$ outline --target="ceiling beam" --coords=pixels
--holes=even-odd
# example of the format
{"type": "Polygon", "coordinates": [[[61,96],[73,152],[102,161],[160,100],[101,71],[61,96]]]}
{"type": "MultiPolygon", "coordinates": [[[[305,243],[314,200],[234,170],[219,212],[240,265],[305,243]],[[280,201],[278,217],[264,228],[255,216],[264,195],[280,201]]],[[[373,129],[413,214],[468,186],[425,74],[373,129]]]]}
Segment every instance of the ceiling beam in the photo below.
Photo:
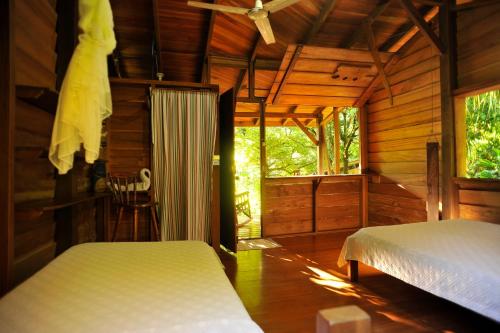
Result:
{"type": "MultiPolygon", "coordinates": [[[[405,26],[402,30],[396,33],[397,36],[402,35],[399,39],[392,43],[386,43],[379,48],[383,51],[392,52],[397,52],[404,46],[418,33],[419,28],[411,23],[405,26]]],[[[436,6],[432,8],[424,15],[424,20],[429,23],[439,12],[439,7],[436,6]]]]}
{"type": "MultiPolygon", "coordinates": [[[[159,9],[158,4],[159,0],[153,0],[153,13],[154,29],[156,45],[157,49],[158,59],[158,69],[156,69],[160,72],[163,72],[163,69],[161,53],[162,48],[161,47],[160,25],[159,14],[159,9]]],[[[156,73],[153,73],[153,79],[157,78],[156,77],[156,73]]]]}
{"type": "Polygon", "coordinates": [[[279,102],[280,96],[281,96],[283,87],[285,86],[288,79],[302,51],[303,47],[303,45],[297,45],[295,49],[294,53],[287,68],[283,77],[280,83],[273,99],[272,104],[276,104],[279,102]]]}
{"type": "Polygon", "coordinates": [[[424,36],[436,49],[441,54],[445,54],[446,48],[442,42],[439,38],[434,32],[413,4],[411,0],[399,0],[400,4],[408,13],[410,18],[422,33],[424,36]]]}
{"type": "Polygon", "coordinates": [[[290,74],[293,70],[296,62],[299,57],[302,50],[303,46],[311,42],[311,41],[319,31],[330,14],[337,4],[337,0],[327,0],[323,6],[318,16],[315,20],[314,23],[305,36],[301,44],[297,46],[295,50],[289,65],[287,68],[286,72],[281,81],[271,104],[277,104],[279,100],[283,88],[286,84],[290,74]]]}
{"type": "MultiPolygon", "coordinates": [[[[290,110],[288,114],[294,114],[297,110],[299,107],[299,105],[295,105],[295,107],[294,105],[291,111],[290,110]]],[[[286,118],[282,120],[281,123],[283,125],[285,125],[288,119],[286,118]]]]}
{"type": "Polygon", "coordinates": [[[468,3],[459,4],[452,6],[451,10],[454,11],[459,11],[473,9],[485,6],[493,5],[498,3],[498,0],[485,0],[479,1],[475,0],[477,1],[466,2],[468,3]]]}
{"type": "MultiPolygon", "coordinates": [[[[363,20],[362,25],[366,24],[368,22],[372,22],[376,20],[385,10],[390,4],[390,0],[381,0],[370,14],[363,20]]],[[[355,44],[360,41],[360,40],[363,35],[363,29],[361,29],[357,28],[352,36],[346,42],[342,44],[342,48],[350,48],[355,44]]]]}
{"type": "MultiPolygon", "coordinates": [[[[205,49],[203,59],[202,71],[200,76],[202,83],[210,83],[211,77],[211,60],[209,56],[211,47],[211,42],[217,14],[217,11],[213,10],[210,15],[210,19],[208,25],[206,40],[205,49]]],[[[218,0],[213,0],[211,4],[216,4],[218,0]]]]}
{"type": "Polygon", "coordinates": [[[320,124],[320,126],[321,126],[325,125],[337,110],[337,108],[335,107],[333,107],[331,113],[329,113],[326,117],[325,116],[322,120],[320,124]]]}
{"type": "Polygon", "coordinates": [[[374,35],[372,27],[372,22],[366,22],[365,27],[366,27],[367,39],[370,51],[372,55],[373,59],[378,71],[378,73],[382,80],[383,84],[387,91],[389,96],[390,104],[393,105],[393,97],[391,89],[390,84],[387,77],[379,54],[374,35]]]}
{"type": "MultiPolygon", "coordinates": [[[[249,58],[245,57],[238,57],[222,55],[210,55],[212,65],[216,65],[222,67],[229,67],[243,69],[248,69],[248,64],[249,58]]],[[[255,69],[260,70],[278,70],[282,61],[274,59],[269,59],[255,58],[255,69]]]]}
{"type": "MultiPolygon", "coordinates": [[[[316,119],[317,115],[316,114],[306,113],[295,113],[287,112],[289,113],[271,112],[266,112],[266,118],[275,118],[298,119],[316,119]]],[[[259,116],[259,112],[235,112],[234,116],[236,117],[245,118],[258,118],[259,116]]]]}
{"type": "Polygon", "coordinates": [[[313,26],[311,27],[303,40],[303,44],[307,44],[314,38],[321,28],[333,9],[334,9],[337,3],[337,0],[327,0],[323,6],[318,16],[315,20],[313,26]]]}
{"type": "Polygon", "coordinates": [[[234,87],[234,92],[236,97],[237,97],[242,87],[243,82],[246,74],[246,70],[242,69],[241,69],[238,76],[236,83],[234,87]]]}
{"type": "Polygon", "coordinates": [[[319,144],[319,142],[311,132],[306,128],[304,124],[297,119],[294,118],[292,119],[295,123],[306,135],[311,141],[314,145],[318,146],[319,144]]]}
{"type": "MultiPolygon", "coordinates": [[[[361,108],[368,100],[371,95],[381,82],[382,81],[382,77],[380,73],[379,73],[371,82],[368,87],[367,87],[359,98],[354,105],[356,107],[361,108]]],[[[399,56],[397,55],[393,55],[390,60],[386,63],[384,68],[384,72],[389,72],[389,71],[399,60],[399,56]]]]}

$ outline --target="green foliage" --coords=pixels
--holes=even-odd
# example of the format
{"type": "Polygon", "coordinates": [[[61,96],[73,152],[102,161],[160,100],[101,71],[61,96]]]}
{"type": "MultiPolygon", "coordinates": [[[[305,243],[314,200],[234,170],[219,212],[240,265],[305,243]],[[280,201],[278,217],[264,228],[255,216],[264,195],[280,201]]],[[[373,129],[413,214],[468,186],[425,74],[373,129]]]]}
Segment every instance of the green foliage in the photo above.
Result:
{"type": "Polygon", "coordinates": [[[259,144],[260,136],[258,127],[240,127],[235,129],[235,157],[236,179],[236,193],[248,191],[252,214],[254,216],[260,215],[260,153],[259,144]]]}
{"type": "Polygon", "coordinates": [[[467,176],[473,178],[500,178],[500,91],[494,91],[466,98],[466,117],[467,139],[467,176]]]}
{"type": "Polygon", "coordinates": [[[270,127],[266,129],[267,165],[267,175],[270,177],[281,177],[297,175],[308,175],[317,173],[317,148],[298,127],[270,127]]]}
{"type": "MultiPolygon", "coordinates": [[[[352,164],[353,161],[359,161],[359,153],[360,149],[359,144],[359,120],[357,114],[359,109],[350,107],[352,108],[344,108],[339,114],[340,146],[340,166],[341,173],[347,174],[351,170],[357,166],[352,164]]],[[[330,163],[333,167],[335,161],[334,154],[335,147],[334,132],[335,131],[333,121],[330,121],[326,127],[326,139],[330,163]]]]}

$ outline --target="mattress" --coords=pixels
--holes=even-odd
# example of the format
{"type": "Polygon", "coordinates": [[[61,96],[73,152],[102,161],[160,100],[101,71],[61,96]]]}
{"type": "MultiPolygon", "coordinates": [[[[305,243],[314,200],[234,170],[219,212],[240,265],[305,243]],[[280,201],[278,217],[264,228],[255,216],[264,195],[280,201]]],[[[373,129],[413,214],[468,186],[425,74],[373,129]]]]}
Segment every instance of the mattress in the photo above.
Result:
{"type": "Polygon", "coordinates": [[[500,225],[477,221],[455,220],[363,228],[347,238],[341,251],[338,261],[339,266],[345,265],[348,260],[356,260],[368,265],[417,287],[500,322],[500,225]]]}
{"type": "Polygon", "coordinates": [[[20,285],[0,300],[0,332],[207,332],[212,333],[238,332],[253,333],[262,331],[251,319],[225,274],[219,259],[213,250],[205,243],[193,241],[134,243],[92,243],[75,246],[64,253],[32,277],[20,285]]]}

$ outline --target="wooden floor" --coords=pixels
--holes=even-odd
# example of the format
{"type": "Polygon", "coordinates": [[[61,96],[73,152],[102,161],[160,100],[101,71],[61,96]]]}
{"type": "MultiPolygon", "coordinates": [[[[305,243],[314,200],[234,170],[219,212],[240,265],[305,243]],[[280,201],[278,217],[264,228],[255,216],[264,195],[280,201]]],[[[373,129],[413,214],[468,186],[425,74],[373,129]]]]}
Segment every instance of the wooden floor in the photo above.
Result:
{"type": "Polygon", "coordinates": [[[396,279],[365,266],[360,265],[360,282],[352,285],[345,277],[345,269],[341,270],[335,265],[344,240],[349,233],[341,233],[283,238],[273,238],[284,247],[274,249],[241,251],[236,256],[223,252],[221,258],[226,268],[226,273],[253,319],[266,332],[304,332],[313,333],[315,329],[315,317],[318,310],[343,305],[356,304],[370,314],[373,324],[373,332],[500,332],[500,325],[468,310],[406,284],[396,279]]]}

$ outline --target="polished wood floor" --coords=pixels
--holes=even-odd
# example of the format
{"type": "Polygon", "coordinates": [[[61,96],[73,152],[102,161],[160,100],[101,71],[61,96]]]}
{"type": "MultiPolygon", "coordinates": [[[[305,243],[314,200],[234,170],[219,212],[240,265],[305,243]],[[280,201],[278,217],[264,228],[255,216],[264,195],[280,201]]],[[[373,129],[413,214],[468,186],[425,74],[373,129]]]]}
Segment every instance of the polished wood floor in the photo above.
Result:
{"type": "Polygon", "coordinates": [[[220,254],[228,276],[251,316],[267,333],[282,332],[304,332],[313,333],[315,329],[315,317],[318,310],[342,305],[355,304],[359,306],[371,315],[373,324],[373,332],[500,332],[500,326],[492,321],[459,306],[434,296],[366,266],[360,265],[360,282],[352,285],[346,278],[344,270],[338,268],[336,262],[344,240],[349,233],[340,233],[282,238],[273,238],[284,247],[274,249],[243,251],[233,255],[224,252],[220,254]]]}

